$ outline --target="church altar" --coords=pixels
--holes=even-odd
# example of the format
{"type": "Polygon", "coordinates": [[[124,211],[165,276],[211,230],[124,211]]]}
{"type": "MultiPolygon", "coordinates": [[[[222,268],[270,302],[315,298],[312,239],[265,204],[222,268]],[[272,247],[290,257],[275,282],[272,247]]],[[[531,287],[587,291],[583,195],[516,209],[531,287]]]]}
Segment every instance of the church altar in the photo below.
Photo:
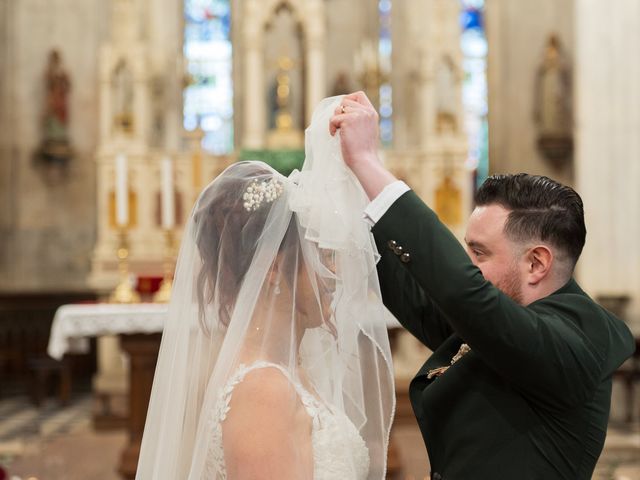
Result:
{"type": "MultiPolygon", "coordinates": [[[[132,480],[135,476],[147,411],[161,338],[161,333],[168,308],[166,304],[141,303],[143,304],[107,304],[63,305],[57,311],[54,318],[47,352],[54,358],[61,359],[65,353],[83,351],[88,348],[88,338],[95,336],[107,336],[120,335],[120,347],[129,356],[129,373],[125,392],[128,391],[129,413],[126,424],[129,436],[127,443],[123,451],[118,469],[121,477],[132,480]]],[[[112,373],[124,373],[123,369],[112,373]]]]}
{"type": "MultiPolygon", "coordinates": [[[[129,361],[129,373],[124,392],[129,394],[129,413],[126,424],[129,438],[122,453],[118,471],[123,478],[132,480],[135,476],[146,416],[165,317],[168,312],[168,305],[148,303],[132,304],[73,304],[61,306],[55,313],[47,350],[50,356],[58,360],[62,359],[65,353],[79,353],[89,350],[89,337],[98,337],[115,340],[114,335],[120,335],[119,347],[127,354],[129,361]]],[[[392,315],[387,315],[387,329],[393,330],[400,326],[392,315]]],[[[397,464],[395,449],[390,445],[390,466],[397,464]]],[[[108,356],[113,358],[113,350],[108,356]]],[[[118,373],[125,374],[124,369],[118,373]]]]}
{"type": "Polygon", "coordinates": [[[142,303],[129,305],[119,304],[74,304],[61,306],[56,312],[53,322],[47,351],[50,356],[58,360],[62,359],[65,353],[86,353],[89,348],[89,338],[105,335],[143,333],[157,333],[162,331],[165,316],[169,307],[165,304],[142,303]]]}

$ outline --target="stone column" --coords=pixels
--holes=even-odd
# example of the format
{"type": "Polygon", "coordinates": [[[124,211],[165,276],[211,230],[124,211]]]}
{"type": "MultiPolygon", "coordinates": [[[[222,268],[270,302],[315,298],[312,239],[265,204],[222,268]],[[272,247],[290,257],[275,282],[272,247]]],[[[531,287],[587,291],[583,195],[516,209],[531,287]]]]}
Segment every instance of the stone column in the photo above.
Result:
{"type": "Polygon", "coordinates": [[[313,111],[317,105],[326,95],[326,78],[325,51],[326,42],[325,19],[325,13],[323,3],[316,1],[309,5],[308,10],[308,19],[314,19],[306,24],[306,30],[307,34],[306,43],[307,49],[305,53],[306,57],[307,70],[306,79],[306,95],[305,117],[306,126],[310,124],[313,111]]]}
{"type": "Polygon", "coordinates": [[[263,35],[260,9],[260,5],[254,1],[247,1],[244,13],[246,20],[243,31],[244,63],[244,79],[243,86],[245,95],[244,104],[244,119],[242,148],[251,149],[258,149],[264,146],[266,123],[264,80],[264,65],[262,39],[263,35]]]}
{"type": "Polygon", "coordinates": [[[640,231],[640,3],[636,0],[618,0],[614,2],[602,2],[598,0],[576,0],[576,131],[576,186],[584,201],[587,226],[587,242],[578,267],[578,277],[584,288],[593,296],[628,294],[631,298],[628,315],[630,321],[640,324],[640,250],[637,245],[640,231]]]}
{"type": "Polygon", "coordinates": [[[93,379],[93,390],[101,404],[100,409],[93,414],[93,422],[96,429],[110,429],[123,426],[126,420],[121,413],[112,412],[111,401],[114,396],[125,397],[129,390],[127,382],[127,375],[128,367],[125,363],[119,345],[118,337],[114,335],[106,335],[97,338],[97,371],[93,379]]]}
{"type": "Polygon", "coordinates": [[[121,347],[130,357],[130,367],[129,384],[130,388],[129,403],[129,415],[127,424],[128,436],[128,443],[122,452],[118,470],[123,479],[134,479],[136,472],[146,418],[161,339],[161,334],[133,334],[121,336],[121,347]]]}
{"type": "Polygon", "coordinates": [[[243,147],[249,149],[257,149],[262,148],[264,143],[265,121],[264,92],[262,87],[264,83],[263,79],[264,73],[262,53],[256,46],[248,46],[246,52],[245,67],[245,87],[246,97],[244,105],[245,109],[244,115],[245,119],[243,147]]]}
{"type": "Polygon", "coordinates": [[[12,53],[15,47],[13,42],[14,18],[13,8],[14,3],[9,0],[0,0],[0,73],[0,124],[0,245],[4,246],[0,259],[0,286],[4,285],[9,286],[12,282],[15,263],[12,259],[12,231],[16,214],[16,188],[15,183],[17,168],[17,160],[12,153],[14,143],[13,130],[15,110],[13,97],[13,69],[15,64],[12,53]]]}

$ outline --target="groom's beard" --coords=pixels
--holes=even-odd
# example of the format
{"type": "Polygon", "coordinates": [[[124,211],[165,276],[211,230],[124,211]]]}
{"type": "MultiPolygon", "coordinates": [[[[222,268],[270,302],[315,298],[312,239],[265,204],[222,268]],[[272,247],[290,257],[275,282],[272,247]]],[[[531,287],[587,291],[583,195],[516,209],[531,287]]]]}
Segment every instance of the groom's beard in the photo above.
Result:
{"type": "Polygon", "coordinates": [[[496,283],[496,287],[517,303],[521,305],[523,304],[522,286],[518,270],[516,265],[513,265],[512,267],[499,282],[496,283]]]}

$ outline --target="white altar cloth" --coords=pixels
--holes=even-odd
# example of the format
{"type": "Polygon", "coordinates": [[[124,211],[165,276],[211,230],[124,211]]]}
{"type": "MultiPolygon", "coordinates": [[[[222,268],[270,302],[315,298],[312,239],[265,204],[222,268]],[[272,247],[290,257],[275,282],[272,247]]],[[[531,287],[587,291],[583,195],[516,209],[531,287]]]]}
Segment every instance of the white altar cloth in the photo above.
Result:
{"type": "MultiPolygon", "coordinates": [[[[52,358],[61,359],[65,353],[86,353],[89,348],[89,338],[105,335],[109,335],[162,332],[164,321],[168,311],[168,304],[141,303],[137,304],[70,304],[59,307],[54,317],[47,351],[52,358]]],[[[386,318],[388,328],[395,328],[400,326],[395,318],[390,314],[386,318]]]]}
{"type": "Polygon", "coordinates": [[[89,348],[89,338],[106,335],[161,332],[168,309],[168,304],[143,303],[139,304],[104,304],[76,304],[64,305],[57,309],[53,322],[47,351],[49,355],[56,359],[61,359],[65,353],[86,353],[89,348]]]}

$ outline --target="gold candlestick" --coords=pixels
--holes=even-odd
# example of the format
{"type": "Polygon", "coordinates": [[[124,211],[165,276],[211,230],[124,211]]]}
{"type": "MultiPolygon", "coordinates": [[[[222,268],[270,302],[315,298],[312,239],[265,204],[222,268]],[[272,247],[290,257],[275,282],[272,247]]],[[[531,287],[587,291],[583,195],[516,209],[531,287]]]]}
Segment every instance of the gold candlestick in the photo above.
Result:
{"type": "Polygon", "coordinates": [[[158,290],[153,297],[153,301],[157,303],[168,303],[171,297],[172,283],[174,268],[174,229],[165,229],[166,248],[165,251],[166,252],[163,266],[164,268],[164,272],[163,279],[158,290]]]}
{"type": "Polygon", "coordinates": [[[128,237],[127,227],[120,227],[118,235],[118,247],[117,251],[118,261],[118,266],[120,278],[120,282],[110,296],[109,302],[114,303],[140,303],[140,295],[133,289],[129,280],[128,259],[129,254],[128,237]]]}

